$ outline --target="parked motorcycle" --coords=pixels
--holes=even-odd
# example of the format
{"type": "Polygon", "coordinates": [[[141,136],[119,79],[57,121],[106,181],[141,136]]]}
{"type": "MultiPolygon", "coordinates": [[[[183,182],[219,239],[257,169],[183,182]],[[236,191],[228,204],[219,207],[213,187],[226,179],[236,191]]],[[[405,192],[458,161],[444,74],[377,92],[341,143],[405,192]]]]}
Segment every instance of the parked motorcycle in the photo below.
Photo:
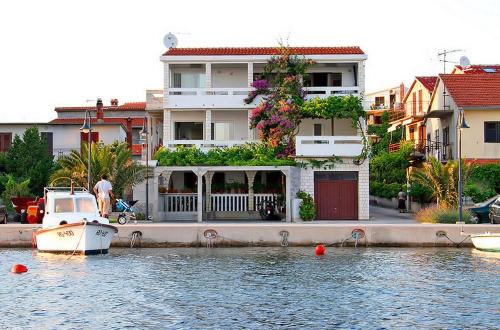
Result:
{"type": "Polygon", "coordinates": [[[260,215],[262,220],[281,220],[281,219],[278,214],[278,210],[277,206],[275,202],[271,200],[264,200],[264,201],[260,203],[258,211],[260,215]]]}

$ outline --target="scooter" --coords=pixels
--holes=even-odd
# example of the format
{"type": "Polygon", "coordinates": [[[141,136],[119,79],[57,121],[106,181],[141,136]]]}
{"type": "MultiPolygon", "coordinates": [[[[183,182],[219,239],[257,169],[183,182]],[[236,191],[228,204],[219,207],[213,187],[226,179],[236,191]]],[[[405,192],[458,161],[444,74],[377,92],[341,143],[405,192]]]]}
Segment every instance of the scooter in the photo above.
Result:
{"type": "Polygon", "coordinates": [[[282,219],[278,216],[278,212],[276,204],[271,200],[266,200],[262,202],[261,202],[260,206],[258,210],[262,220],[280,220],[282,219]]]}

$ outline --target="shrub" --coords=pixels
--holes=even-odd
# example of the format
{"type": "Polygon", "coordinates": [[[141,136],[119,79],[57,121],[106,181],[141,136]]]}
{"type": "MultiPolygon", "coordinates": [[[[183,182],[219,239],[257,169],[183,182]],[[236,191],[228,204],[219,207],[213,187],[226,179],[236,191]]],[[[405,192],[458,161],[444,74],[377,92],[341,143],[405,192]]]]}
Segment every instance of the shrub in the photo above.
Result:
{"type": "MultiPolygon", "coordinates": [[[[440,208],[433,206],[434,207],[424,208],[417,212],[415,217],[418,222],[425,223],[445,223],[452,224],[457,222],[459,218],[458,209],[440,208]]],[[[471,212],[467,210],[463,210],[463,221],[466,223],[472,223],[472,216],[471,212]]]]}
{"type": "Polygon", "coordinates": [[[496,195],[496,191],[491,187],[485,184],[478,182],[474,183],[471,183],[467,184],[464,188],[464,195],[472,198],[473,202],[476,203],[482,202],[496,195]]]}
{"type": "Polygon", "coordinates": [[[481,182],[487,184],[490,188],[495,189],[497,193],[500,193],[500,164],[487,164],[475,166],[472,170],[470,178],[473,181],[481,182]]]}
{"type": "Polygon", "coordinates": [[[376,196],[389,199],[397,197],[397,195],[402,188],[404,186],[398,183],[385,183],[371,180],[370,183],[370,194],[376,196]]]}
{"type": "Polygon", "coordinates": [[[432,201],[432,190],[427,187],[421,185],[421,184],[417,183],[413,183],[410,187],[410,196],[411,196],[419,203],[428,203],[432,201]]]}
{"type": "Polygon", "coordinates": [[[300,206],[299,213],[301,219],[305,221],[311,221],[315,218],[316,214],[315,204],[313,199],[311,195],[301,190],[299,190],[296,195],[298,199],[299,198],[303,200],[300,206]]]}

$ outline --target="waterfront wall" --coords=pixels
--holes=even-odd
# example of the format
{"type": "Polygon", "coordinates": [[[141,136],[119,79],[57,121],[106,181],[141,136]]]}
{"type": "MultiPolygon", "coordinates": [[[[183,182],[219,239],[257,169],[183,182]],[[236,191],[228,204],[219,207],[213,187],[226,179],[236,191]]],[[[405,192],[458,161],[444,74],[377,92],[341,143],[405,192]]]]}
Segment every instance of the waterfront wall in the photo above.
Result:
{"type": "MultiPolygon", "coordinates": [[[[208,230],[214,230],[218,236],[210,241],[216,246],[279,246],[283,241],[282,231],[287,231],[287,241],[290,246],[312,246],[320,243],[324,244],[339,245],[344,240],[349,237],[354,229],[362,229],[366,236],[359,240],[359,246],[382,246],[405,247],[415,246],[428,247],[437,247],[456,246],[455,242],[465,241],[460,246],[472,246],[470,240],[460,233],[462,229],[465,235],[469,234],[500,231],[500,226],[496,225],[417,224],[364,224],[342,223],[193,223],[177,223],[165,224],[130,224],[118,226],[119,232],[113,239],[112,246],[119,247],[129,247],[133,233],[139,231],[142,235],[140,242],[142,247],[206,246],[209,241],[203,234],[208,230]],[[446,236],[437,235],[438,232],[444,232],[446,236]]],[[[36,226],[30,225],[9,224],[0,226],[0,247],[31,247],[32,231],[36,226]]],[[[347,245],[354,245],[353,238],[346,241],[347,245]]]]}

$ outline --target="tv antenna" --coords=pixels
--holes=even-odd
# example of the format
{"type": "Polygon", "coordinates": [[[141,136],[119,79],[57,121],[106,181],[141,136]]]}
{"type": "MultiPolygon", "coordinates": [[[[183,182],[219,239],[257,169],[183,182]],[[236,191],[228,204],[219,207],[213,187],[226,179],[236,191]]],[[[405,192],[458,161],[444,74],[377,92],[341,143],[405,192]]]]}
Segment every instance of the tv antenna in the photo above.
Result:
{"type": "Polygon", "coordinates": [[[178,41],[177,37],[173,34],[169,32],[169,33],[164,36],[163,41],[165,47],[169,49],[171,48],[175,48],[177,46],[178,42],[178,41]]]}
{"type": "Polygon", "coordinates": [[[446,64],[449,63],[456,63],[456,62],[448,60],[447,59],[447,55],[451,53],[459,52],[463,52],[465,50],[458,49],[454,49],[456,50],[442,50],[444,51],[437,53],[438,57],[443,57],[438,60],[441,62],[443,62],[443,74],[446,74],[446,64]]]}

